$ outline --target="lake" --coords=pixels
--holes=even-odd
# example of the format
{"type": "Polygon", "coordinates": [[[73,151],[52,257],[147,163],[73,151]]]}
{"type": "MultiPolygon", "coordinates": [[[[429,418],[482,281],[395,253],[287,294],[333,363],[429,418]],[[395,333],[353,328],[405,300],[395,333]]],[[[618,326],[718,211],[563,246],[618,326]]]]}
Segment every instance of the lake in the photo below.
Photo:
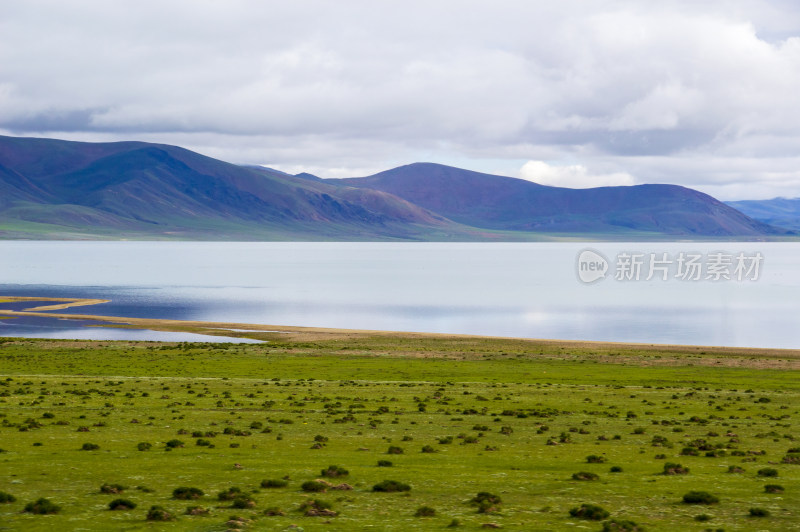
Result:
{"type": "MultiPolygon", "coordinates": [[[[63,311],[106,315],[284,325],[474,334],[534,338],[786,348],[800,348],[800,275],[800,244],[792,243],[431,243],[267,243],[1,241],[0,295],[96,298],[112,299],[110,303],[63,311]],[[578,256],[587,249],[608,262],[606,276],[589,284],[580,280],[578,256]],[[685,258],[700,257],[701,277],[679,277],[685,258]],[[757,271],[736,270],[738,256],[758,263],[757,271]],[[712,269],[727,261],[727,275],[714,280],[712,269]],[[630,256],[641,265],[640,275],[632,276],[630,256]],[[648,268],[657,263],[652,276],[648,268]]],[[[85,328],[70,321],[41,319],[26,323],[21,320],[0,320],[0,335],[124,339],[124,330],[85,328]]],[[[131,339],[169,339],[151,331],[135,331],[131,339]]]]}

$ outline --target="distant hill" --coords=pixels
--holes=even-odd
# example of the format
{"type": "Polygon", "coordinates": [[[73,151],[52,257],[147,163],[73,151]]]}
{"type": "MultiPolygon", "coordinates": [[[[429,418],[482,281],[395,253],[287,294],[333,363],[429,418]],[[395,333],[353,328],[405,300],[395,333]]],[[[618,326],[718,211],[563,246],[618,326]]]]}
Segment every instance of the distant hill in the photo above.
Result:
{"type": "Polygon", "coordinates": [[[725,202],[730,206],[757,220],[775,226],[800,231],[800,198],[786,199],[788,198],[776,198],[768,200],[748,200],[725,202]]]}
{"type": "Polygon", "coordinates": [[[363,178],[332,180],[306,174],[291,175],[264,167],[234,165],[173,146],[140,142],[91,143],[0,136],[0,238],[168,238],[230,240],[527,240],[560,238],[568,235],[592,238],[740,237],[755,238],[787,233],[750,218],[698,191],[670,185],[648,185],[577,190],[543,186],[521,180],[426,163],[408,165],[363,178]]]}
{"type": "Polygon", "coordinates": [[[379,173],[368,177],[338,180],[341,184],[388,192],[462,224],[498,230],[580,233],[613,233],[636,231],[682,236],[754,236],[776,234],[782,232],[755,220],[703,193],[676,185],[649,185],[572,189],[544,186],[524,180],[486,174],[430,163],[415,163],[379,173]]]}
{"type": "Polygon", "coordinates": [[[413,239],[443,230],[457,230],[457,225],[439,216],[385,192],[338,186],[306,178],[299,178],[264,168],[239,166],[213,159],[178,147],[138,142],[84,143],[45,139],[0,137],[0,229],[14,237],[16,229],[31,233],[88,233],[198,238],[296,239],[413,239]]]}

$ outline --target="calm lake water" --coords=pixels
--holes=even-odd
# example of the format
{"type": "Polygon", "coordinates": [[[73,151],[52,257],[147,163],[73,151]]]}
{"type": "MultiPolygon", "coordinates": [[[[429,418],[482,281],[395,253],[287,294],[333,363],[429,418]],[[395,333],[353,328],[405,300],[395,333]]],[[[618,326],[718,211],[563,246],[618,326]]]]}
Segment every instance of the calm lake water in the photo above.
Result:
{"type": "MultiPolygon", "coordinates": [[[[74,242],[0,241],[0,295],[105,298],[112,303],[67,310],[76,313],[251,323],[473,334],[541,338],[762,347],[800,348],[800,243],[403,243],[206,243],[184,242],[74,242]],[[577,276],[578,253],[589,247],[608,260],[607,277],[587,285],[577,276]],[[680,280],[677,269],[680,256],[698,255],[702,267],[700,280],[680,280]],[[716,252],[728,261],[731,280],[706,279],[716,252]],[[752,270],[738,282],[735,269],[739,253],[747,259],[761,255],[756,281],[752,270]],[[638,280],[623,266],[625,254],[644,261],[638,280]],[[665,282],[659,269],[647,281],[651,252],[669,272],[665,282]],[[630,278],[616,280],[619,270],[630,278]]],[[[110,339],[108,329],[77,328],[72,321],[43,320],[25,324],[19,320],[0,320],[0,336],[102,337],[110,339]]],[[[162,339],[157,332],[136,331],[135,339],[162,339]]]]}

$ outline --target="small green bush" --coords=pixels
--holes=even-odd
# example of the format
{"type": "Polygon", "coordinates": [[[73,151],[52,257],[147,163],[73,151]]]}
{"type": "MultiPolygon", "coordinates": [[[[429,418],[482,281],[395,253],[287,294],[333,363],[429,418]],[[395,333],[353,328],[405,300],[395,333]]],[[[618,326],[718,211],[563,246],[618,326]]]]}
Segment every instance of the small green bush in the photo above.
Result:
{"type": "Polygon", "coordinates": [[[684,475],[689,473],[689,468],[677,463],[668,462],[664,464],[662,474],[667,475],[684,475]]]}
{"type": "Polygon", "coordinates": [[[181,448],[185,445],[183,441],[177,439],[173,439],[166,442],[166,448],[172,449],[177,448],[181,448]]]}
{"type": "Polygon", "coordinates": [[[321,476],[331,478],[344,477],[350,475],[348,470],[336,465],[331,465],[321,471],[321,476]]]}
{"type": "Polygon", "coordinates": [[[263,488],[282,488],[288,486],[288,481],[283,479],[266,479],[261,482],[260,486],[263,488]]]}
{"type": "Polygon", "coordinates": [[[706,522],[712,519],[713,519],[713,517],[707,514],[699,514],[694,517],[694,520],[700,522],[706,522]]]}
{"type": "Polygon", "coordinates": [[[421,448],[421,452],[424,453],[429,454],[436,453],[436,449],[430,445],[426,445],[421,448]]]}
{"type": "Polygon", "coordinates": [[[0,491],[0,504],[9,504],[17,501],[16,497],[6,492],[4,492],[0,491]]]}
{"type": "Polygon", "coordinates": [[[119,484],[114,484],[104,483],[100,488],[100,493],[105,494],[119,494],[123,492],[126,488],[119,484]]]}
{"type": "Polygon", "coordinates": [[[312,517],[317,516],[330,516],[332,517],[338,515],[337,512],[333,511],[331,503],[318,499],[309,499],[302,502],[299,509],[304,515],[312,517]]]}
{"type": "Polygon", "coordinates": [[[608,511],[597,505],[584,503],[580,507],[572,508],[569,512],[570,516],[583,519],[600,521],[607,518],[610,515],[608,511]]]}
{"type": "Polygon", "coordinates": [[[605,457],[597,455],[588,455],[586,459],[587,463],[604,463],[608,460],[605,457]]]}
{"type": "Polygon", "coordinates": [[[116,499],[110,502],[108,506],[109,510],[116,511],[124,511],[131,510],[135,509],[137,505],[133,502],[129,500],[119,498],[121,499],[116,499]]]}
{"type": "Polygon", "coordinates": [[[572,477],[573,480],[582,481],[594,481],[599,480],[599,476],[597,474],[590,472],[579,472],[573,474],[572,477]]]}
{"type": "Polygon", "coordinates": [[[757,471],[757,475],[763,477],[777,477],[779,473],[777,469],[771,468],[762,468],[757,471]]]}
{"type": "Polygon", "coordinates": [[[411,487],[407,484],[398,481],[392,480],[385,480],[373,486],[372,491],[375,492],[405,492],[410,491],[411,487]]]}
{"type": "Polygon", "coordinates": [[[390,461],[386,460],[378,460],[377,465],[379,467],[392,467],[393,465],[394,464],[390,461]]]}
{"type": "Polygon", "coordinates": [[[208,509],[200,506],[189,506],[186,511],[186,515],[199,516],[204,516],[210,513],[208,509]]]}
{"type": "Polygon", "coordinates": [[[180,487],[173,490],[172,498],[182,500],[193,500],[201,497],[205,494],[201,489],[193,487],[180,487]]]}
{"type": "Polygon", "coordinates": [[[387,449],[387,454],[392,454],[396,455],[403,454],[403,450],[401,447],[397,446],[389,446],[388,451],[387,449]]]}
{"type": "Polygon", "coordinates": [[[86,451],[92,451],[97,450],[101,447],[97,444],[87,442],[82,445],[81,450],[86,451]]]}
{"type": "Polygon", "coordinates": [[[238,509],[253,509],[256,505],[255,501],[251,498],[247,496],[240,496],[233,499],[232,507],[238,509]]]}
{"type": "Polygon", "coordinates": [[[619,473],[623,472],[623,468],[620,466],[612,466],[609,471],[612,473],[619,473]]]}
{"type": "Polygon", "coordinates": [[[222,501],[226,501],[233,500],[243,495],[242,490],[237,487],[231,487],[224,490],[220,491],[217,495],[218,500],[222,501]]]}
{"type": "Polygon", "coordinates": [[[311,480],[303,483],[301,486],[302,491],[311,493],[324,492],[329,486],[325,483],[315,480],[311,480]]]}
{"type": "Polygon", "coordinates": [[[768,484],[764,486],[764,488],[766,493],[782,493],[785,491],[783,486],[778,485],[774,484],[768,484]]]}
{"type": "Polygon", "coordinates": [[[24,512],[36,514],[55,514],[61,511],[61,507],[45,498],[41,498],[36,501],[28,504],[24,507],[24,512]]]}
{"type": "Polygon", "coordinates": [[[415,513],[415,517],[434,517],[436,514],[436,510],[428,506],[422,506],[417,509],[415,513]]]}
{"type": "Polygon", "coordinates": [[[148,442],[141,442],[137,444],[137,450],[142,451],[147,451],[151,449],[152,448],[152,444],[148,442]]]}
{"type": "Polygon", "coordinates": [[[266,516],[285,516],[286,514],[281,508],[277,507],[269,507],[264,510],[263,514],[266,516]]]}
{"type": "Polygon", "coordinates": [[[690,491],[683,496],[683,502],[687,504],[715,504],[719,502],[719,499],[715,496],[707,492],[703,491],[690,491]]]}
{"type": "Polygon", "coordinates": [[[149,510],[146,516],[146,520],[151,521],[170,521],[174,519],[174,516],[162,507],[161,506],[153,505],[149,510]]]}
{"type": "Polygon", "coordinates": [[[768,517],[770,516],[770,512],[768,510],[761,508],[750,508],[749,511],[749,516],[752,517],[768,517]]]}

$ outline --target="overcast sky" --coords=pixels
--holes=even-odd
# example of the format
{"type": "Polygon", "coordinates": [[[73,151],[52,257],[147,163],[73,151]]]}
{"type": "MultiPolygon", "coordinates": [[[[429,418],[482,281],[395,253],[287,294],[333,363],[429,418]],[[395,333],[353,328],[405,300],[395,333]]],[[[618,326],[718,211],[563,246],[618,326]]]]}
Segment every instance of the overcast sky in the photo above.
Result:
{"type": "Polygon", "coordinates": [[[581,187],[613,184],[674,183],[693,187],[725,200],[800,195],[800,2],[778,0],[672,1],[403,0],[399,1],[116,0],[0,0],[0,134],[96,141],[131,139],[177,144],[234,163],[263,164],[294,173],[307,170],[323,177],[361,176],[415,161],[429,161],[528,179],[548,184],[581,187]]]}

